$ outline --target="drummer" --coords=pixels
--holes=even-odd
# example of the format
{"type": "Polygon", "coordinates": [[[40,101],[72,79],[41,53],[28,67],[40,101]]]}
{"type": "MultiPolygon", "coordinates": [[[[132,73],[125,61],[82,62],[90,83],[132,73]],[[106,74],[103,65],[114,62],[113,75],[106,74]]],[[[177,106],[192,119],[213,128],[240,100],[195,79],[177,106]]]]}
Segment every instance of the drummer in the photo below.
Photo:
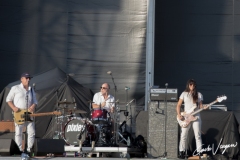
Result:
{"type": "Polygon", "coordinates": [[[100,88],[100,92],[96,93],[93,98],[93,102],[92,107],[94,110],[99,109],[104,109],[108,111],[109,112],[113,113],[114,111],[114,100],[115,100],[113,96],[109,94],[110,86],[108,83],[103,83],[101,87],[100,88]]]}

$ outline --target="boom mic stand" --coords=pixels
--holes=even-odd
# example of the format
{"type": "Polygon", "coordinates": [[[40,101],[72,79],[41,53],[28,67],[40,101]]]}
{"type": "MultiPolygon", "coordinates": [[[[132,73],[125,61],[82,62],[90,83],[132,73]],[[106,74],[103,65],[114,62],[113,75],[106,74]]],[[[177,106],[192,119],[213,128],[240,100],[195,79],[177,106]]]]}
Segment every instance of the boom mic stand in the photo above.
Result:
{"type": "Polygon", "coordinates": [[[118,138],[118,134],[117,133],[119,132],[115,131],[118,129],[118,116],[116,106],[116,97],[117,87],[114,81],[114,79],[112,75],[112,73],[113,72],[109,71],[106,73],[109,74],[111,76],[113,84],[114,84],[114,113],[116,121],[115,123],[114,121],[114,133],[115,141],[115,145],[117,145],[118,138]]]}

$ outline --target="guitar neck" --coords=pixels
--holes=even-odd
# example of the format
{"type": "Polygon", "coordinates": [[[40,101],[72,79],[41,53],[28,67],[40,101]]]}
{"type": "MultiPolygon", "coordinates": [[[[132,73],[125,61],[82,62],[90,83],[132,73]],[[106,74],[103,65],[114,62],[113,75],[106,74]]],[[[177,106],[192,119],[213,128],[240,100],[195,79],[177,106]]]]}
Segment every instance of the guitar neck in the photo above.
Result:
{"type": "Polygon", "coordinates": [[[39,113],[29,114],[29,116],[33,117],[44,116],[51,115],[55,115],[54,112],[47,112],[45,113],[39,113]]]}
{"type": "MultiPolygon", "coordinates": [[[[205,109],[202,108],[192,113],[191,115],[194,115],[202,111],[203,110],[205,109]]],[[[212,102],[207,105],[206,109],[212,105],[218,102],[216,100],[212,102]]]]}

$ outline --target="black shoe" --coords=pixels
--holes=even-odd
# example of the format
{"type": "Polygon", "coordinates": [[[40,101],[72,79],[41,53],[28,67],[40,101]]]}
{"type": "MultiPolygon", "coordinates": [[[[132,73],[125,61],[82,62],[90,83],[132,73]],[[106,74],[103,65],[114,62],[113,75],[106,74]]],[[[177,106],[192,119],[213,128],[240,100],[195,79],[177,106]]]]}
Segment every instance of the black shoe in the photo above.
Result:
{"type": "Polygon", "coordinates": [[[185,159],[185,152],[184,151],[180,151],[178,157],[180,159],[185,159]]]}

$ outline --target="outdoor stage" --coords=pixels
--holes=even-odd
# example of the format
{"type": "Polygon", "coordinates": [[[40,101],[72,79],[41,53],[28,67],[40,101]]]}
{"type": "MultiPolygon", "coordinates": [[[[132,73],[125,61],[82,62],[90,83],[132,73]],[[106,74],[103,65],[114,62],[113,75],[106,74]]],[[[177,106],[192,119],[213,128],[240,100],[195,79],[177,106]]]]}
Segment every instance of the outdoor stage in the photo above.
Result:
{"type": "MultiPolygon", "coordinates": [[[[136,126],[137,130],[136,135],[143,135],[144,141],[140,139],[142,141],[132,141],[132,145],[128,147],[127,144],[115,146],[100,147],[96,145],[92,150],[92,146],[82,146],[82,155],[78,155],[80,149],[78,146],[70,145],[65,145],[65,141],[69,141],[71,140],[57,139],[36,139],[33,159],[71,159],[75,158],[88,159],[124,159],[128,158],[135,159],[151,159],[155,158],[162,159],[177,159],[178,151],[178,144],[179,140],[178,136],[179,132],[179,126],[176,120],[175,114],[171,114],[175,110],[176,102],[168,103],[167,114],[167,119],[165,119],[165,114],[162,114],[165,106],[165,103],[152,102],[149,106],[149,111],[140,112],[136,120],[136,126]],[[50,153],[54,153],[54,157],[47,157],[45,156],[50,153]],[[88,153],[92,153],[92,157],[88,157],[88,153]],[[167,158],[163,158],[165,154],[167,158]],[[167,122],[165,126],[165,121],[167,122]]],[[[229,111],[215,110],[208,110],[201,112],[202,124],[202,134],[203,148],[207,148],[208,146],[231,145],[232,147],[226,149],[220,148],[216,149],[216,146],[213,150],[216,154],[214,156],[212,150],[207,152],[210,157],[217,156],[222,157],[219,159],[223,159],[226,157],[236,159],[239,155],[240,145],[238,127],[239,125],[233,112],[229,111]]],[[[14,132],[2,134],[0,138],[0,148],[1,152],[11,153],[12,142],[14,138],[14,132]],[[7,151],[3,150],[7,149],[7,151]]],[[[191,129],[188,137],[189,141],[187,145],[188,149],[188,155],[191,156],[196,149],[193,132],[191,129]]],[[[19,159],[20,155],[16,156],[4,155],[6,156],[1,155],[0,159],[19,159]]],[[[76,137],[74,133],[74,136],[69,135],[69,137],[76,137]]]]}

